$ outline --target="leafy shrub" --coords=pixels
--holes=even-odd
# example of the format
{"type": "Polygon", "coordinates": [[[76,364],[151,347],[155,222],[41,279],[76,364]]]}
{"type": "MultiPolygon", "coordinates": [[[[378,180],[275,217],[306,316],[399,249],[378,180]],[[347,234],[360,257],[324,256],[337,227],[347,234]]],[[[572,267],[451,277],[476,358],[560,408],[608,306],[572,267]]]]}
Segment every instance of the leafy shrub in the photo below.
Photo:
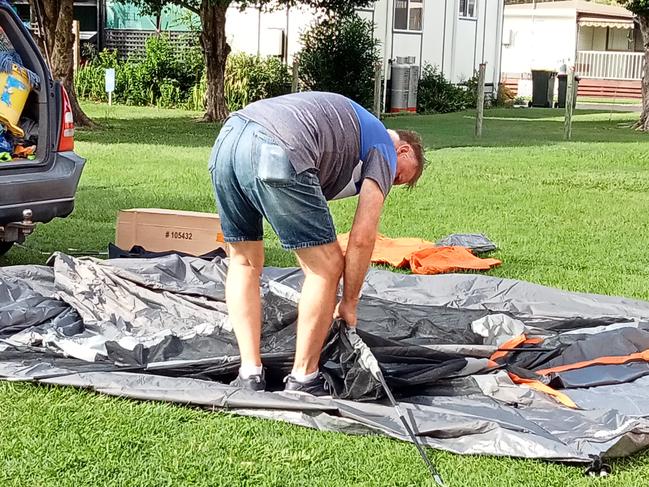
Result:
{"type": "Polygon", "coordinates": [[[270,57],[264,58],[243,53],[228,56],[224,83],[224,89],[227,107],[231,112],[242,108],[249,103],[262,99],[286,94],[290,91],[291,77],[287,67],[277,58],[270,57]]]}
{"type": "Polygon", "coordinates": [[[139,106],[153,105],[155,101],[155,96],[151,80],[147,69],[144,64],[138,62],[128,61],[119,66],[116,72],[116,88],[115,99],[119,102],[132,105],[141,105],[139,106]]]}
{"type": "Polygon", "coordinates": [[[463,83],[456,85],[445,79],[442,73],[436,67],[426,64],[423,69],[422,75],[420,79],[418,87],[417,107],[418,113],[447,113],[459,111],[475,107],[477,103],[477,94],[478,80],[475,76],[463,83]]]}
{"type": "Polygon", "coordinates": [[[514,100],[513,104],[516,105],[520,106],[521,105],[527,105],[527,104],[529,100],[522,96],[517,96],[514,100]]]}
{"type": "Polygon", "coordinates": [[[118,60],[116,51],[105,50],[96,54],[87,65],[78,70],[75,76],[75,86],[77,94],[82,98],[97,101],[106,99],[105,86],[105,68],[118,68],[118,60]]]}
{"type": "MultiPolygon", "coordinates": [[[[465,81],[458,83],[458,86],[465,90],[465,101],[468,109],[477,107],[479,79],[477,71],[474,76],[465,81]]],[[[485,100],[485,104],[489,105],[491,102],[491,98],[486,93],[485,100]]]]}
{"type": "Polygon", "coordinates": [[[104,69],[100,67],[89,65],[78,70],[78,71],[75,75],[75,85],[77,96],[83,99],[98,101],[105,99],[106,95],[105,92],[104,69]]]}
{"type": "Polygon", "coordinates": [[[165,80],[160,84],[159,89],[160,93],[157,99],[157,106],[163,108],[173,108],[182,106],[184,99],[180,87],[176,80],[165,80]]]}
{"type": "MultiPolygon", "coordinates": [[[[135,76],[134,90],[142,90],[152,97],[150,103],[168,107],[177,106],[181,101],[180,93],[187,93],[193,85],[199,82],[203,68],[201,56],[199,63],[194,60],[195,56],[186,52],[192,50],[192,46],[188,49],[179,51],[171,44],[168,35],[150,36],[146,41],[145,56],[141,61],[126,63],[134,65],[129,73],[135,76]],[[172,99],[176,99],[177,103],[169,104],[172,99]],[[159,101],[160,98],[164,98],[161,105],[159,101]],[[189,63],[185,61],[191,59],[189,63]],[[174,96],[173,92],[177,92],[174,96]]],[[[124,90],[128,98],[138,99],[139,94],[124,90]]]]}
{"type": "Polygon", "coordinates": [[[511,88],[507,87],[503,82],[499,86],[495,104],[500,107],[505,107],[509,108],[514,106],[517,97],[515,92],[511,88]]]}
{"type": "Polygon", "coordinates": [[[143,60],[138,64],[144,78],[150,81],[153,88],[158,96],[162,84],[167,80],[175,79],[178,72],[178,61],[174,53],[173,47],[168,40],[167,36],[162,35],[160,36],[151,36],[146,40],[145,55],[143,60]]]}
{"type": "Polygon", "coordinates": [[[80,46],[81,63],[85,65],[85,60],[93,59],[98,55],[98,51],[96,43],[91,42],[82,42],[80,46]]]}
{"type": "Polygon", "coordinates": [[[186,47],[177,52],[177,58],[181,64],[178,67],[177,76],[183,87],[190,88],[199,83],[205,71],[205,66],[202,49],[199,37],[191,34],[187,34],[183,37],[183,41],[186,47]]]}
{"type": "Polygon", "coordinates": [[[207,88],[207,80],[205,70],[200,79],[200,81],[191,88],[189,93],[188,98],[184,106],[185,109],[196,111],[200,111],[205,109],[205,96],[207,88]]]}
{"type": "Polygon", "coordinates": [[[105,49],[97,54],[92,60],[92,64],[98,67],[105,68],[116,68],[119,62],[117,52],[116,50],[107,50],[105,49]]]}
{"type": "MultiPolygon", "coordinates": [[[[95,101],[105,100],[105,68],[116,68],[116,78],[114,100],[128,105],[149,106],[203,110],[206,87],[206,79],[202,53],[194,37],[188,38],[189,46],[180,51],[174,48],[166,35],[149,37],[144,54],[121,62],[116,52],[105,50],[99,53],[85,66],[78,71],[75,77],[75,83],[78,95],[82,98],[95,101]]],[[[264,59],[246,54],[236,54],[228,57],[225,80],[225,94],[229,110],[236,110],[253,101],[290,92],[290,75],[286,66],[277,58],[264,59]]]]}
{"type": "Polygon", "coordinates": [[[340,93],[369,108],[373,102],[374,78],[375,64],[379,61],[378,50],[378,40],[374,39],[372,22],[361,19],[357,14],[331,18],[314,25],[302,35],[301,40],[304,46],[298,55],[299,71],[300,80],[307,89],[317,91],[326,91],[340,93]]]}
{"type": "Polygon", "coordinates": [[[76,73],[75,82],[78,95],[82,98],[97,101],[106,100],[105,85],[105,68],[114,68],[116,72],[114,99],[118,102],[133,105],[154,105],[168,107],[177,107],[184,104],[192,87],[200,82],[203,69],[202,56],[199,46],[190,44],[186,49],[178,51],[170,42],[168,36],[160,35],[147,39],[144,55],[123,61],[119,60],[115,51],[104,50],[76,73]]]}

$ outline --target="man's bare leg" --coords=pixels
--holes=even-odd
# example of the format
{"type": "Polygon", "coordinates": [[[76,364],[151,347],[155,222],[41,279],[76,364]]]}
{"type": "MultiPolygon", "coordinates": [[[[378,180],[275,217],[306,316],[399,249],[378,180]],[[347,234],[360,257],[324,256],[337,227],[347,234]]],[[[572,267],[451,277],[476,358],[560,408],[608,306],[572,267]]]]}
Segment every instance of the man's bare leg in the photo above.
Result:
{"type": "Polygon", "coordinates": [[[230,258],[226,283],[226,301],[229,315],[237,340],[243,369],[261,366],[260,347],[261,325],[261,306],[259,282],[264,263],[264,249],[262,241],[248,241],[229,244],[230,258]]]}
{"type": "Polygon", "coordinates": [[[298,317],[296,350],[293,373],[304,376],[318,371],[319,360],[323,344],[332,323],[333,312],[335,307],[337,289],[344,265],[344,258],[338,242],[334,242],[329,244],[297,250],[296,253],[305,276],[298,308],[298,317]]]}

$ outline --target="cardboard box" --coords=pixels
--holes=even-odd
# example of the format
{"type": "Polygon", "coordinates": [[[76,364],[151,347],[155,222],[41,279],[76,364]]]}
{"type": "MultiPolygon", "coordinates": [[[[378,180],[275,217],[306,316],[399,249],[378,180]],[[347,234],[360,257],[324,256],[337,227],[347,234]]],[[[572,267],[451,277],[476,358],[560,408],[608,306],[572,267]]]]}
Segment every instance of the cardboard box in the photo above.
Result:
{"type": "Polygon", "coordinates": [[[122,249],[129,250],[134,246],[138,245],[149,251],[159,252],[168,251],[177,251],[198,256],[222,248],[227,250],[221,232],[220,218],[217,214],[197,212],[149,208],[147,209],[130,209],[120,211],[118,215],[116,234],[116,245],[122,249]]]}

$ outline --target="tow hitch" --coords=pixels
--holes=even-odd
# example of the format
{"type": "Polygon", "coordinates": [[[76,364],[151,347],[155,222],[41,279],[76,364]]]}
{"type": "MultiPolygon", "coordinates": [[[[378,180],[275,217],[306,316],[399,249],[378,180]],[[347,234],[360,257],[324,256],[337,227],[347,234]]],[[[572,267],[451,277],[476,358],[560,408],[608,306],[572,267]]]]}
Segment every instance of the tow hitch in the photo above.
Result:
{"type": "Polygon", "coordinates": [[[31,209],[26,209],[22,211],[23,221],[10,223],[0,227],[0,242],[14,242],[21,243],[26,239],[24,238],[32,233],[36,225],[32,220],[33,214],[31,209]]]}

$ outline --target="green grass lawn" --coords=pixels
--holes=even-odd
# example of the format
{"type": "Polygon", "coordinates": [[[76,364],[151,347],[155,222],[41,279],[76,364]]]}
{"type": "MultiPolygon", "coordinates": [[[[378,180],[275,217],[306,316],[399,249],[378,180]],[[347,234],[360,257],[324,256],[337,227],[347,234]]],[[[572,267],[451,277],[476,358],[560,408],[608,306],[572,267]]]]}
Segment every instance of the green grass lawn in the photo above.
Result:
{"type": "MultiPolygon", "coordinates": [[[[562,142],[563,128],[560,110],[487,110],[483,140],[473,140],[473,115],[466,113],[420,117],[408,116],[389,118],[388,126],[420,130],[429,149],[429,165],[416,191],[394,188],[385,208],[380,231],[390,236],[412,236],[435,239],[453,232],[484,232],[499,244],[503,265],[490,273],[569,289],[649,299],[649,254],[646,243],[649,232],[649,138],[628,128],[635,114],[621,113],[576,112],[573,143],[562,142]]],[[[355,437],[314,431],[276,422],[246,418],[158,403],[138,403],[71,389],[0,383],[0,486],[18,486],[314,485],[429,485],[428,473],[412,445],[381,437],[355,437]]],[[[206,164],[218,127],[194,122],[191,112],[85,105],[89,113],[104,125],[100,130],[77,132],[77,151],[89,159],[79,189],[75,213],[69,218],[42,226],[24,245],[0,259],[0,265],[44,262],[47,254],[57,250],[80,249],[86,252],[104,250],[113,239],[116,214],[120,208],[155,207],[212,211],[214,207],[206,164]]],[[[600,481],[583,477],[582,468],[532,461],[431,453],[449,486],[649,486],[649,454],[614,462],[615,476],[600,481]]],[[[267,235],[268,265],[294,265],[293,256],[281,250],[275,236],[267,235]]],[[[347,232],[352,222],[354,200],[331,204],[338,229],[347,232]]]]}

